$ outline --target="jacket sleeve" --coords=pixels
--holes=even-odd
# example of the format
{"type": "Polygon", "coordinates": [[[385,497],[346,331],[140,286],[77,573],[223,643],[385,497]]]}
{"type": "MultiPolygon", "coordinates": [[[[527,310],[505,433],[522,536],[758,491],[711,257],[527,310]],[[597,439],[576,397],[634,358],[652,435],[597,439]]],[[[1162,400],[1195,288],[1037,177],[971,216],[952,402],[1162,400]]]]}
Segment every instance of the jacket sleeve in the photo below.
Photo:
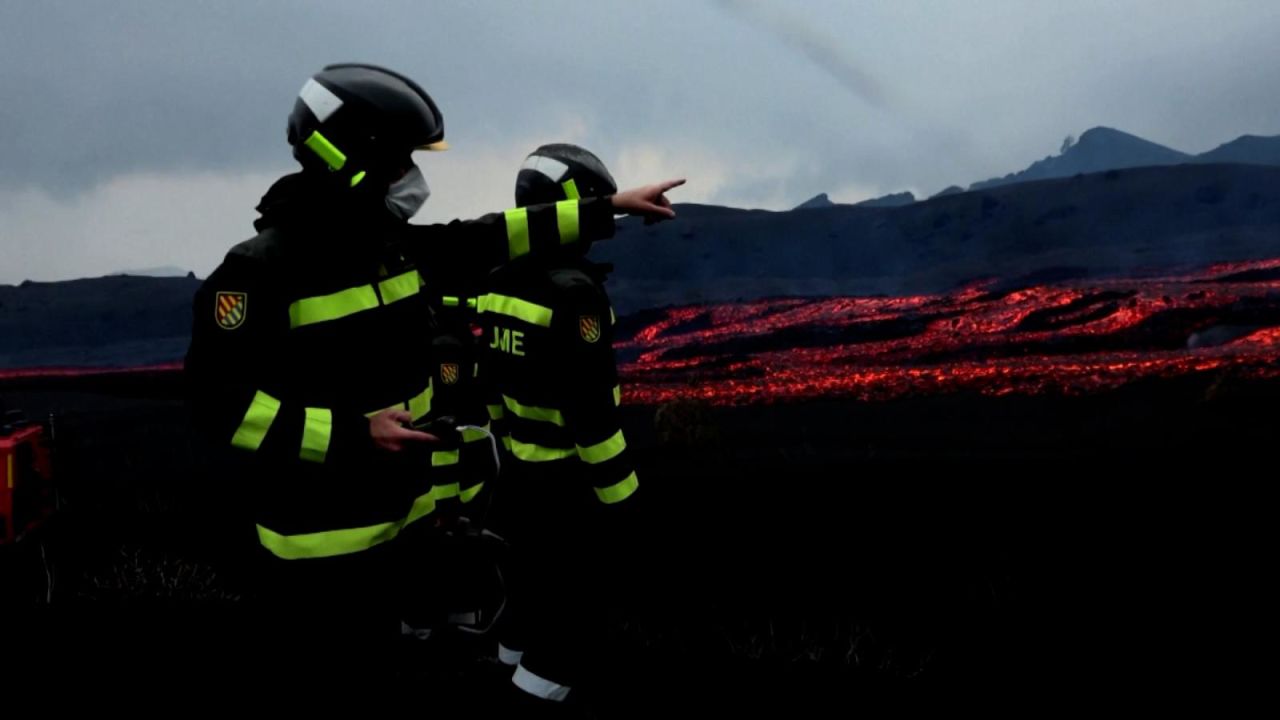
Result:
{"type": "Polygon", "coordinates": [[[606,296],[599,287],[588,284],[577,284],[564,291],[563,300],[557,303],[551,331],[557,338],[556,347],[566,349],[561,364],[564,373],[562,382],[565,389],[564,418],[572,433],[578,457],[585,465],[587,477],[597,498],[606,505],[621,503],[631,497],[640,484],[621,428],[619,414],[620,394],[613,348],[612,312],[606,296]]]}
{"type": "Polygon", "coordinates": [[[417,263],[429,275],[445,272],[450,274],[459,273],[480,281],[490,269],[524,256],[537,256],[555,251],[561,246],[612,238],[615,230],[611,197],[564,201],[509,210],[466,221],[457,220],[446,224],[410,225],[410,244],[417,263]]]}
{"type": "Polygon", "coordinates": [[[288,309],[260,261],[233,254],[208,278],[196,294],[193,304],[192,340],[185,361],[187,396],[197,433],[214,448],[230,448],[259,457],[295,460],[310,463],[335,463],[366,456],[373,449],[368,420],[358,413],[304,405],[290,390],[288,368],[280,367],[280,347],[289,328],[288,309]]]}

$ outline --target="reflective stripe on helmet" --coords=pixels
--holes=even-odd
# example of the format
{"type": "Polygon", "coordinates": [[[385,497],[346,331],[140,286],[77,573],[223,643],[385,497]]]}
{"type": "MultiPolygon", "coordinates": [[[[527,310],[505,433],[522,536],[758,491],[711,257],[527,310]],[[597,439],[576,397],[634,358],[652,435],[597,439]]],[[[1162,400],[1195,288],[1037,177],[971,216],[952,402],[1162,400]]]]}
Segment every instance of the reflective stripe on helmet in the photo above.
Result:
{"type": "Polygon", "coordinates": [[[325,87],[313,79],[309,79],[304,85],[298,96],[304,102],[320,123],[324,122],[343,105],[343,101],[325,87]]]}
{"type": "Polygon", "coordinates": [[[569,171],[569,167],[564,163],[556,159],[535,154],[526,158],[521,168],[536,171],[546,176],[553,182],[559,182],[569,171]]]}
{"type": "Polygon", "coordinates": [[[567,199],[575,200],[581,197],[575,181],[573,178],[571,178],[560,184],[565,191],[567,199]]]}
{"type": "Polygon", "coordinates": [[[341,169],[346,165],[347,156],[334,145],[318,131],[314,131],[303,143],[319,156],[334,172],[341,169]]]}

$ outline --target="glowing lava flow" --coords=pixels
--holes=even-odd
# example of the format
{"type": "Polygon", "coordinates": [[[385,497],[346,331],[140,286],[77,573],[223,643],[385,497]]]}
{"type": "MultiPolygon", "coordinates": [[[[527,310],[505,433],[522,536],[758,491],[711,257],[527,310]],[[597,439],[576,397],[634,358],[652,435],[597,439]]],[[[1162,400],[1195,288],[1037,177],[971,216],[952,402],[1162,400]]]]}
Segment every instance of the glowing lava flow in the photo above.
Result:
{"type": "MultiPolygon", "coordinates": [[[[885,400],[907,396],[967,392],[996,396],[1019,394],[1080,394],[1110,390],[1141,379],[1164,379],[1227,371],[1252,379],[1280,378],[1280,258],[1216,265],[1200,271],[1162,277],[1096,280],[1007,289],[994,280],[977,283],[952,293],[901,297],[788,298],[673,308],[618,343],[626,403],[653,404],[695,397],[717,405],[754,404],[821,398],[885,400]]],[[[56,368],[0,370],[0,379],[180,371],[181,362],[143,368],[101,369],[56,368]]]]}
{"type": "Polygon", "coordinates": [[[888,399],[908,395],[963,391],[994,395],[1051,393],[1078,394],[1111,389],[1142,378],[1168,378],[1231,368],[1255,378],[1280,377],[1280,259],[1221,264],[1189,274],[1142,279],[1094,280],[1000,291],[992,280],[953,293],[928,296],[759,300],[741,303],[675,308],[619,345],[627,402],[658,403],[680,398],[700,398],[715,404],[767,403],[812,398],[888,399]]]}
{"type": "Polygon", "coordinates": [[[152,365],[122,368],[92,368],[70,367],[36,368],[0,369],[0,380],[19,378],[42,378],[131,375],[153,373],[169,373],[181,371],[184,363],[178,361],[165,363],[152,365]]]}

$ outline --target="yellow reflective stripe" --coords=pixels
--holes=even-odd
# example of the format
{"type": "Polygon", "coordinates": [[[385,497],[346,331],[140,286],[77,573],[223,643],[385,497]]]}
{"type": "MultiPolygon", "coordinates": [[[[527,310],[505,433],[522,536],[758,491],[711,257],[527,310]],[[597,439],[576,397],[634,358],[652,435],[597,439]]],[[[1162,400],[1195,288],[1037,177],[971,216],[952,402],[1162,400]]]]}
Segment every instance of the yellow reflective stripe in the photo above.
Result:
{"type": "Polygon", "coordinates": [[[303,143],[319,156],[333,170],[339,170],[343,168],[347,160],[346,155],[335,146],[318,131],[314,131],[303,143]]]}
{"type": "Polygon", "coordinates": [[[420,282],[418,272],[414,270],[380,281],[378,287],[385,304],[390,304],[418,294],[421,283],[420,282]]]}
{"type": "Polygon", "coordinates": [[[576,200],[581,197],[579,189],[577,188],[576,181],[572,178],[571,178],[561,183],[562,187],[565,191],[566,197],[571,200],[576,200]]]}
{"type": "Polygon", "coordinates": [[[449,450],[447,451],[434,451],[431,455],[431,463],[433,467],[437,467],[454,465],[459,462],[459,450],[449,450]]]}
{"type": "Polygon", "coordinates": [[[305,418],[300,452],[299,457],[305,461],[324,463],[330,442],[332,427],[332,410],[325,408],[316,408],[306,407],[305,412],[305,418]]]}
{"type": "Polygon", "coordinates": [[[434,486],[432,490],[433,497],[438,501],[458,497],[460,493],[459,488],[459,483],[455,482],[447,484],[434,486]]]}
{"type": "Polygon", "coordinates": [[[320,558],[355,553],[393,539],[402,528],[403,521],[396,521],[364,527],[293,535],[281,535],[261,525],[257,526],[260,543],[278,557],[286,559],[320,558]]]}
{"type": "Polygon", "coordinates": [[[289,307],[290,327],[294,328],[334,320],[378,307],[378,299],[372,286],[366,285],[336,292],[327,295],[305,298],[292,302],[289,307]]]}
{"type": "Polygon", "coordinates": [[[399,409],[408,410],[415,421],[428,414],[431,410],[433,398],[433,384],[428,378],[428,385],[422,392],[410,399],[387,407],[365,413],[364,417],[368,418],[386,411],[399,409]]]}
{"type": "Polygon", "coordinates": [[[370,285],[359,286],[324,295],[300,299],[291,303],[289,307],[290,327],[294,328],[339,319],[354,314],[379,307],[378,296],[380,292],[384,304],[389,304],[417,294],[422,283],[416,269],[378,282],[378,292],[370,285]]]}
{"type": "Polygon", "coordinates": [[[466,298],[466,306],[470,309],[476,309],[478,302],[476,298],[466,298]]]}
{"type": "Polygon", "coordinates": [[[616,325],[617,319],[616,314],[611,306],[610,311],[611,325],[616,325]]]}
{"type": "Polygon", "coordinates": [[[579,202],[575,199],[556,202],[557,222],[561,244],[570,244],[576,242],[579,238],[579,202]]]}
{"type": "Polygon", "coordinates": [[[531,462],[545,462],[574,457],[577,451],[573,449],[550,448],[530,443],[525,443],[516,439],[510,438],[511,452],[520,460],[531,462]]]}
{"type": "Polygon", "coordinates": [[[512,440],[510,436],[503,436],[501,439],[503,447],[508,451],[512,451],[512,440]]]}
{"type": "Polygon", "coordinates": [[[635,492],[638,487],[638,479],[636,473],[632,472],[623,480],[611,486],[604,488],[594,488],[596,494],[600,501],[606,504],[611,504],[619,502],[626,499],[635,492]]]}
{"type": "Polygon", "coordinates": [[[432,513],[436,508],[434,492],[428,492],[416,498],[410,512],[403,522],[403,525],[408,525],[432,513]]]}
{"type": "Polygon", "coordinates": [[[364,527],[293,535],[283,535],[261,525],[257,529],[261,544],[275,555],[284,559],[296,559],[329,557],[362,551],[393,539],[406,526],[434,512],[436,508],[436,497],[434,490],[419,496],[415,499],[408,515],[404,519],[364,527]]]}
{"type": "Polygon", "coordinates": [[[564,428],[565,424],[561,410],[524,405],[509,396],[503,395],[503,400],[507,409],[511,410],[514,415],[527,419],[551,423],[564,428]]]}
{"type": "Polygon", "coordinates": [[[420,393],[407,401],[408,409],[414,421],[418,420],[431,412],[433,396],[433,384],[429,378],[427,387],[420,393]]]}
{"type": "Polygon", "coordinates": [[[503,405],[499,404],[491,404],[486,406],[491,420],[498,420],[503,419],[505,415],[503,405]]]}
{"type": "MultiPolygon", "coordinates": [[[[469,443],[487,439],[488,436],[482,430],[478,429],[465,428],[461,431],[462,441],[465,443],[469,443]]],[[[483,430],[490,430],[490,426],[487,422],[483,427],[483,430]]]]}
{"type": "Polygon", "coordinates": [[[514,259],[530,254],[530,247],[527,208],[515,208],[504,212],[508,239],[509,259],[514,259]]]}
{"type": "Polygon", "coordinates": [[[353,176],[350,182],[350,187],[354,187],[358,185],[366,176],[366,171],[360,171],[353,176]]]}
{"type": "Polygon", "coordinates": [[[615,386],[613,389],[613,397],[615,406],[619,406],[621,401],[621,391],[620,386],[615,386]]]}
{"type": "Polygon", "coordinates": [[[446,307],[455,307],[459,306],[460,302],[460,298],[451,296],[443,296],[442,299],[442,305],[446,307]]]}
{"type": "Polygon", "coordinates": [[[627,447],[622,431],[618,430],[614,435],[602,442],[585,447],[578,445],[576,446],[579,457],[588,464],[598,464],[609,460],[619,455],[627,447]]]}
{"type": "Polygon", "coordinates": [[[231,441],[232,446],[247,450],[256,451],[260,446],[279,411],[281,402],[264,392],[257,391],[231,441]]]}
{"type": "Polygon", "coordinates": [[[491,293],[479,298],[478,312],[491,312],[505,315],[539,326],[550,327],[553,313],[552,309],[517,298],[498,294],[491,293]]]}
{"type": "Polygon", "coordinates": [[[471,502],[482,489],[484,484],[485,483],[481,482],[460,492],[459,495],[461,502],[465,504],[471,502]]]}

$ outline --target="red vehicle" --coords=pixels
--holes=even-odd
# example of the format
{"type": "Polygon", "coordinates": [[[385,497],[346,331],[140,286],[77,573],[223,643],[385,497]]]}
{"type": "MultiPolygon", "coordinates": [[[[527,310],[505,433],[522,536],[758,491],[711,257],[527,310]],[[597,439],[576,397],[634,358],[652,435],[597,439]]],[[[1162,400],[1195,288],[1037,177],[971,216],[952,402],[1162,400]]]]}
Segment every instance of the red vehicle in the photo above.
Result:
{"type": "Polygon", "coordinates": [[[5,420],[0,426],[0,545],[12,544],[37,527],[51,514],[54,507],[54,497],[49,449],[45,428],[38,424],[15,418],[5,420]]]}

